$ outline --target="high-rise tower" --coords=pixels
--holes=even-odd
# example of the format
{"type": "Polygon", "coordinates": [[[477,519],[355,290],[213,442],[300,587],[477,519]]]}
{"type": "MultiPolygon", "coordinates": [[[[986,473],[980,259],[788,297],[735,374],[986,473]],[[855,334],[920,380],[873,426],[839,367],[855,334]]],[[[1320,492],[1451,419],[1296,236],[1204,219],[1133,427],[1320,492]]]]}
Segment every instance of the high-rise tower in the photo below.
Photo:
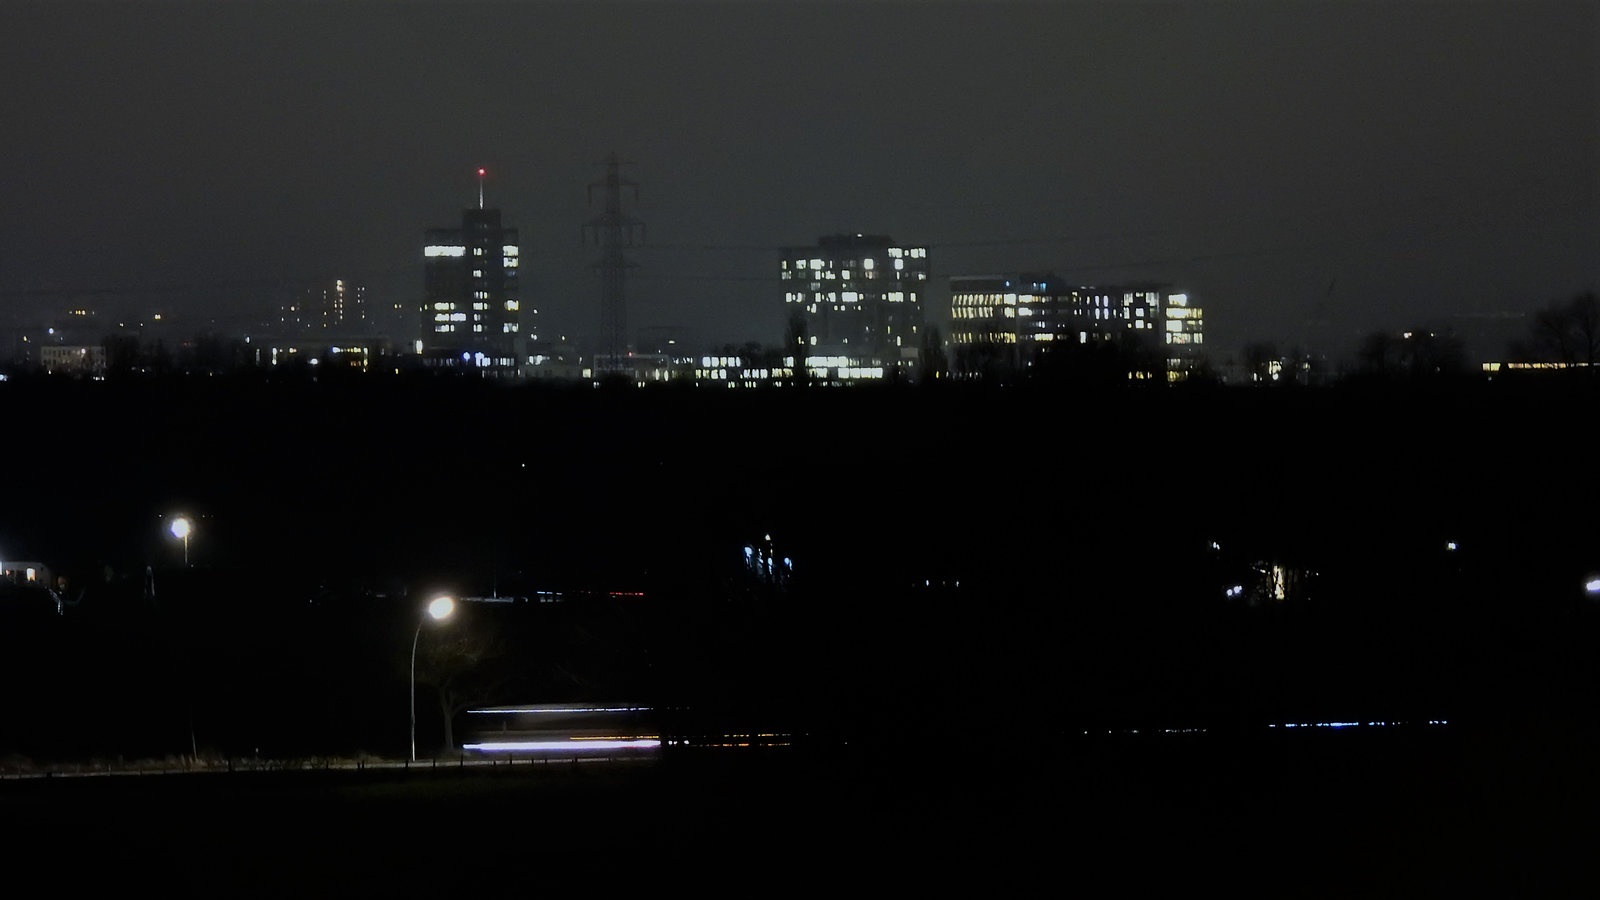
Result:
{"type": "Polygon", "coordinates": [[[464,210],[460,229],[428,229],[424,248],[425,290],[418,351],[429,367],[472,368],[492,374],[508,374],[517,371],[522,321],[518,280],[519,248],[517,230],[503,227],[500,210],[484,207],[483,190],[484,169],[479,169],[479,206],[464,210]]]}

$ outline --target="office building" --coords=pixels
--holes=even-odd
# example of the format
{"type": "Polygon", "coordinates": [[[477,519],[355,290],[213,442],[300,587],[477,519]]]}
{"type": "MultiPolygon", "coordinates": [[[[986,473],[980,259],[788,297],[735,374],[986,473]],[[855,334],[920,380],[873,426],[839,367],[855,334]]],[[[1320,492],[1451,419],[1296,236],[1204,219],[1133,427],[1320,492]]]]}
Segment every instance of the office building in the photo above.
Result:
{"type": "Polygon", "coordinates": [[[1010,376],[1061,360],[1061,355],[1089,345],[1110,344],[1127,354],[1132,378],[1162,377],[1169,381],[1182,381],[1199,364],[1204,338],[1203,310],[1182,293],[1160,284],[1143,283],[1118,286],[1075,286],[1048,272],[981,276],[960,276],[951,278],[951,347],[957,374],[965,377],[1010,376]]]}
{"type": "Polygon", "coordinates": [[[531,327],[524,335],[518,276],[519,252],[517,230],[503,227],[500,210],[483,207],[480,189],[480,206],[463,212],[461,228],[428,230],[424,249],[425,293],[417,351],[429,367],[467,368],[481,370],[486,374],[515,374],[524,337],[535,339],[531,327]]]}
{"type": "Polygon", "coordinates": [[[790,364],[807,368],[814,379],[837,382],[913,374],[924,336],[923,312],[928,274],[927,248],[901,245],[888,236],[840,234],[821,238],[816,246],[781,249],[780,275],[792,333],[786,340],[785,352],[791,354],[790,364]],[[796,361],[791,341],[803,343],[805,359],[796,361]]]}

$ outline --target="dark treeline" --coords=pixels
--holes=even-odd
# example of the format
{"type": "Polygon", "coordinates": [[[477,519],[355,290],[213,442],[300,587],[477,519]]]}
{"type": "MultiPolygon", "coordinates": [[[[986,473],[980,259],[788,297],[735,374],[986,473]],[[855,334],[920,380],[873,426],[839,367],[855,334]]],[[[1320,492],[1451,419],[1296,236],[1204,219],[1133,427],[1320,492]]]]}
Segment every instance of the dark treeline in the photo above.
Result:
{"type": "MultiPolygon", "coordinates": [[[[47,562],[62,578],[63,616],[18,588],[6,593],[5,683],[10,699],[0,750],[37,758],[93,754],[401,752],[405,738],[406,664],[420,604],[433,590],[484,596],[563,592],[565,603],[473,605],[451,629],[500,638],[470,690],[487,703],[638,700],[672,710],[669,729],[764,728],[885,748],[910,735],[990,734],[1025,727],[1046,736],[1093,726],[1247,728],[1271,721],[1360,718],[1583,722],[1593,706],[1595,611],[1582,590],[1596,540],[1584,423],[1596,397],[1586,380],[1351,382],[1332,389],[1097,389],[910,386],[844,390],[598,390],[457,380],[339,379],[321,382],[183,378],[132,382],[12,382],[0,386],[7,429],[8,486],[0,553],[47,562]],[[779,582],[755,577],[742,551],[767,537],[793,573],[779,582]],[[188,568],[162,517],[180,512],[197,518],[188,568]]],[[[437,695],[425,671],[418,722],[430,747],[441,741],[437,695]]]]}

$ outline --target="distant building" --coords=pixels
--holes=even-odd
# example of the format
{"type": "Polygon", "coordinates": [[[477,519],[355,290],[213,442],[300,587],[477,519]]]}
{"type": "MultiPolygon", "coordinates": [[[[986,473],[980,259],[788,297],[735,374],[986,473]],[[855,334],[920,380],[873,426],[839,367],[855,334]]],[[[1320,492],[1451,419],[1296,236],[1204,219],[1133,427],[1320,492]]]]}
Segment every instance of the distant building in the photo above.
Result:
{"type": "Polygon", "coordinates": [[[786,340],[785,352],[794,368],[806,368],[814,379],[848,381],[914,373],[924,337],[924,311],[928,273],[927,248],[904,246],[886,236],[841,234],[820,238],[816,246],[781,249],[780,276],[790,321],[801,329],[786,340]],[[804,347],[804,358],[790,345],[789,340],[800,340],[804,347]]]}
{"type": "Polygon", "coordinates": [[[792,368],[787,365],[773,365],[768,362],[743,356],[705,356],[678,358],[675,371],[680,379],[689,380],[700,386],[735,388],[754,388],[788,382],[792,377],[792,368]]]}
{"type": "Polygon", "coordinates": [[[564,339],[557,341],[528,341],[525,348],[526,355],[519,373],[524,377],[553,381],[576,381],[586,377],[586,369],[575,346],[564,339]]]}
{"type": "Polygon", "coordinates": [[[38,561],[4,560],[0,562],[0,580],[4,580],[17,584],[35,584],[48,587],[54,584],[52,573],[48,566],[38,561]]]}
{"type": "Polygon", "coordinates": [[[460,229],[434,229],[427,231],[424,250],[425,292],[417,351],[429,367],[476,369],[488,374],[515,374],[519,367],[519,351],[524,339],[537,340],[534,328],[524,333],[518,277],[519,251],[517,231],[503,226],[499,209],[480,208],[464,210],[460,229]]]}
{"type": "MultiPolygon", "coordinates": [[[[638,387],[671,383],[716,388],[757,388],[791,381],[792,370],[786,366],[777,366],[765,361],[738,355],[694,356],[679,354],[630,353],[625,360],[630,369],[620,372],[615,367],[607,370],[610,375],[627,374],[638,387]]],[[[580,374],[586,379],[597,377],[593,367],[585,366],[580,374]]]]}
{"type": "Polygon", "coordinates": [[[1139,363],[1129,377],[1162,377],[1170,381],[1182,381],[1199,365],[1204,338],[1203,310],[1184,293],[1172,291],[1167,285],[1141,283],[1121,286],[1073,286],[1052,273],[1022,273],[1006,275],[958,276],[950,280],[951,306],[950,343],[957,375],[971,378],[1000,373],[1016,373],[1053,361],[1052,356],[1097,343],[1116,344],[1139,363]]]}
{"type": "Polygon", "coordinates": [[[280,306],[279,333],[287,337],[318,335],[349,335],[366,333],[370,328],[365,287],[340,279],[305,288],[292,300],[280,306]]]}
{"type": "Polygon", "coordinates": [[[311,368],[322,368],[361,372],[371,371],[394,364],[395,351],[388,339],[380,337],[354,337],[339,339],[305,337],[297,339],[280,339],[254,343],[253,364],[258,366],[277,367],[304,365],[311,368]]]}
{"type": "Polygon", "coordinates": [[[98,345],[44,345],[39,348],[39,362],[46,374],[67,374],[96,377],[104,376],[106,367],[105,347],[98,345]]]}

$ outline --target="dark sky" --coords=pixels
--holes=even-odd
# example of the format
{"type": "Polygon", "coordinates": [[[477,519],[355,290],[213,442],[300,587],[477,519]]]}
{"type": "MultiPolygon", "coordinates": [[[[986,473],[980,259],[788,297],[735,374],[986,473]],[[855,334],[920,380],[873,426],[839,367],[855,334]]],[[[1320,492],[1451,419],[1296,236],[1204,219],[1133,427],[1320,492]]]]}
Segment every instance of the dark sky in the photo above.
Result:
{"type": "Polygon", "coordinates": [[[1596,286],[1600,268],[1599,5],[1586,2],[724,2],[46,2],[0,1],[0,164],[7,176],[0,211],[0,288],[14,318],[34,304],[152,307],[236,320],[299,280],[338,277],[367,282],[380,298],[420,299],[422,230],[452,225],[475,199],[474,168],[490,168],[489,198],[522,232],[526,300],[543,311],[544,333],[584,337],[598,329],[598,285],[579,228],[594,214],[585,193],[611,150],[630,161],[649,238],[629,299],[630,325],[683,324],[705,341],[775,340],[782,334],[776,248],[846,230],[929,244],[941,319],[948,275],[1049,268],[1082,283],[1155,278],[1187,287],[1207,311],[1214,354],[1257,340],[1302,343],[1460,316],[1523,312],[1596,286]]]}

